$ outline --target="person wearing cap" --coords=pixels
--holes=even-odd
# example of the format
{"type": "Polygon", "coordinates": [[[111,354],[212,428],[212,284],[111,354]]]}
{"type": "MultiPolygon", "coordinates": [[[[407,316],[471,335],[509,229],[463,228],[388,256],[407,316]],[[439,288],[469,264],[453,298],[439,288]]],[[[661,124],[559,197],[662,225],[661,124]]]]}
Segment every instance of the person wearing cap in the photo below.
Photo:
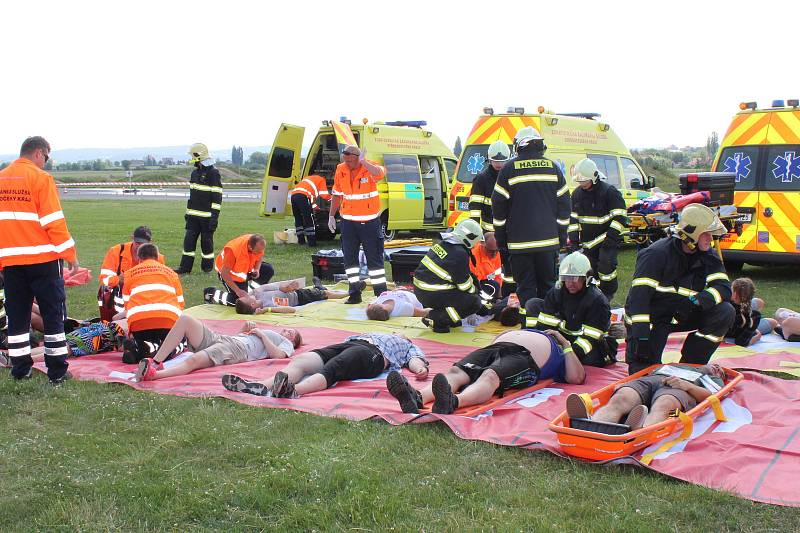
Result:
{"type": "Polygon", "coordinates": [[[713,211],[705,205],[691,204],[683,209],[671,236],[660,239],[638,253],[632,282],[625,306],[625,320],[627,328],[626,359],[632,374],[650,365],[659,363],[669,334],[678,331],[693,331],[685,339],[681,351],[683,363],[706,364],[734,321],[735,310],[731,304],[731,284],[719,255],[712,248],[713,240],[728,232],[713,211]]]}
{"type": "Polygon", "coordinates": [[[479,242],[483,240],[483,234],[478,223],[471,219],[466,219],[458,224],[451,232],[441,233],[442,241],[432,246],[420,263],[413,276],[414,291],[420,303],[426,308],[431,308],[426,318],[421,319],[427,325],[432,324],[434,333],[448,333],[451,327],[460,326],[463,318],[481,311],[482,304],[473,275],[470,271],[470,250],[479,242]]]}
{"type": "Polygon", "coordinates": [[[602,367],[616,362],[617,340],[609,335],[610,321],[610,309],[608,301],[597,287],[591,276],[591,267],[589,259],[581,252],[573,252],[563,259],[559,266],[559,282],[549,291],[544,299],[532,298],[526,304],[526,327],[543,330],[548,329],[558,330],[569,342],[579,360],[585,365],[602,367]]]}
{"type": "MultiPolygon", "coordinates": [[[[505,165],[511,157],[511,152],[508,145],[504,141],[498,140],[491,144],[487,150],[487,156],[490,164],[474,178],[469,203],[469,217],[479,223],[483,232],[494,232],[492,204],[492,196],[499,172],[505,165]]],[[[512,273],[508,251],[505,247],[500,249],[502,268],[503,295],[506,296],[516,290],[512,273]]]]}
{"type": "Polygon", "coordinates": [[[363,247],[368,267],[370,280],[376,297],[387,289],[384,262],[383,232],[380,217],[380,201],[377,184],[385,174],[385,168],[365,158],[365,154],[357,146],[347,145],[342,152],[343,162],[336,167],[332,195],[333,195],[328,224],[330,230],[334,235],[336,231],[335,215],[339,211],[341,218],[342,250],[344,257],[344,265],[349,284],[349,297],[345,303],[356,304],[362,301],[361,293],[365,284],[359,279],[359,248],[363,247]]]}
{"type": "MultiPolygon", "coordinates": [[[[99,276],[98,304],[101,318],[109,322],[115,314],[124,311],[124,303],[122,297],[122,290],[125,274],[129,269],[139,263],[137,253],[140,246],[144,243],[150,243],[152,239],[152,232],[148,226],[139,226],[134,231],[131,241],[115,245],[109,248],[102,263],[99,276]]],[[[164,256],[160,253],[157,260],[164,265],[164,256]]]]}
{"type": "Polygon", "coordinates": [[[190,273],[194,264],[198,237],[200,238],[201,252],[201,267],[204,272],[209,272],[213,269],[214,257],[214,248],[213,235],[217,228],[222,202],[223,189],[219,170],[213,165],[214,161],[205,145],[201,143],[194,143],[189,150],[190,159],[189,163],[195,167],[190,176],[189,193],[185,214],[185,234],[180,265],[174,271],[180,275],[190,273]]]}
{"type": "Polygon", "coordinates": [[[493,222],[499,248],[508,248],[522,314],[526,302],[533,297],[544,298],[557,281],[556,268],[557,251],[566,244],[570,212],[569,190],[561,170],[554,162],[544,157],[546,147],[540,134],[535,128],[528,126],[519,130],[515,137],[515,157],[500,170],[492,196],[493,222]]]}
{"type": "Polygon", "coordinates": [[[572,209],[568,231],[569,244],[572,251],[581,249],[591,262],[592,269],[597,273],[599,280],[599,288],[610,302],[618,289],[617,272],[617,254],[622,234],[625,230],[626,208],[624,200],[618,189],[606,182],[606,178],[598,169],[594,161],[586,158],[578,162],[575,167],[574,179],[578,186],[572,193],[571,198],[572,209]]]}

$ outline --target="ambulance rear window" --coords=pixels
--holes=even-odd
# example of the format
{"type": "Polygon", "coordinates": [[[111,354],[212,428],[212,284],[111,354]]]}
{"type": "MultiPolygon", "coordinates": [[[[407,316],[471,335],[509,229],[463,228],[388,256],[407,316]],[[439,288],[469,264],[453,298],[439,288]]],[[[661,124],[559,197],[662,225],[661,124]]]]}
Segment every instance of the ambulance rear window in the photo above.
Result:
{"type": "Polygon", "coordinates": [[[765,190],[783,190],[800,191],[800,145],[773,145],[768,148],[767,153],[765,185],[765,190]]]}
{"type": "Polygon", "coordinates": [[[720,156],[716,171],[721,172],[732,172],[736,174],[736,183],[735,188],[738,190],[754,190],[758,187],[756,178],[759,159],[759,146],[732,146],[724,149],[720,156]]]}
{"type": "Polygon", "coordinates": [[[467,146],[461,156],[457,179],[462,183],[472,183],[476,175],[483,171],[486,167],[488,163],[487,155],[488,145],[473,145],[467,146]]]}
{"type": "Polygon", "coordinates": [[[619,169],[616,157],[596,154],[587,154],[587,157],[596,163],[598,170],[606,176],[606,182],[616,187],[620,187],[620,178],[619,169]]]}

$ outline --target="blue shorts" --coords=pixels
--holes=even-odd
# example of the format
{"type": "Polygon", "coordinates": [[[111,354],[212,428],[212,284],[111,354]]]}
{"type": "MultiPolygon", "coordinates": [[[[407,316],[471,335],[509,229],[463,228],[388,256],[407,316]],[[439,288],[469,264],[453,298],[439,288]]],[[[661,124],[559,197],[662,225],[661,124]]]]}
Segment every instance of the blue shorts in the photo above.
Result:
{"type": "Polygon", "coordinates": [[[548,360],[540,370],[539,379],[553,379],[554,381],[563,383],[566,382],[565,374],[566,370],[565,357],[563,351],[554,338],[538,330],[526,328],[523,330],[543,335],[547,337],[551,345],[550,356],[548,360]]]}

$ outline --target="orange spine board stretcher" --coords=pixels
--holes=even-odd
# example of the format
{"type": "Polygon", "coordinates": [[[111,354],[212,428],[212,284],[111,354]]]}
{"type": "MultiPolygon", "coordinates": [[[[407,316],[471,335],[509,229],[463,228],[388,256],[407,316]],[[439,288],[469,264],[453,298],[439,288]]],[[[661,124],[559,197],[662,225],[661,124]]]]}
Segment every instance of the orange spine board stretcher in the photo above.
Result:
{"type": "MultiPolygon", "coordinates": [[[[620,435],[612,435],[571,428],[568,415],[565,410],[549,424],[549,429],[556,433],[559,444],[565,454],[592,461],[606,461],[629,456],[667,437],[675,432],[680,424],[685,432],[673,442],[675,443],[686,438],[691,434],[692,421],[708,409],[712,408],[718,420],[725,420],[719,403],[743,378],[743,374],[724,367],[726,377],[725,384],[721,390],[708,397],[686,413],[679,413],[679,417],[668,419],[662,422],[620,435]]],[[[600,401],[592,408],[596,410],[610,400],[616,386],[647,375],[664,365],[658,363],[592,393],[590,399],[600,401]]],[[[651,458],[643,458],[643,462],[648,465],[651,458]]]]}

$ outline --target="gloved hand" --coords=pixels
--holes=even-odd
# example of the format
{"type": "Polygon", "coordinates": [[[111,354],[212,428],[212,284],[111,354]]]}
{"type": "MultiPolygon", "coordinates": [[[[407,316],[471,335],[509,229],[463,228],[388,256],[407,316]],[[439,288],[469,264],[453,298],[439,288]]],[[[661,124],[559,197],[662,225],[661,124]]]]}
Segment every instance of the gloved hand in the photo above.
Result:
{"type": "Polygon", "coordinates": [[[215,232],[218,226],[218,218],[211,218],[208,223],[208,227],[210,232],[215,232]]]}
{"type": "Polygon", "coordinates": [[[336,233],[336,221],[334,216],[329,216],[328,223],[328,228],[331,233],[334,234],[336,233]]]}

